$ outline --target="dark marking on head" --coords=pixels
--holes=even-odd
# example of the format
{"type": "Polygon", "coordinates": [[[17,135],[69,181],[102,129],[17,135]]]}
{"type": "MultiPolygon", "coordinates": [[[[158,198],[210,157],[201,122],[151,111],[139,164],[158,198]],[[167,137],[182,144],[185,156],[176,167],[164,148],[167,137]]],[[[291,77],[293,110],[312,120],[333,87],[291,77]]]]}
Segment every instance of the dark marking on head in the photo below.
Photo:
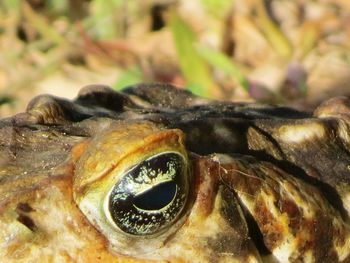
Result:
{"type": "Polygon", "coordinates": [[[242,203],[241,206],[243,210],[244,216],[246,220],[248,228],[250,238],[261,255],[269,255],[272,253],[271,252],[267,247],[264,242],[264,238],[262,233],[256,221],[252,215],[245,207],[242,203]]]}
{"type": "Polygon", "coordinates": [[[226,153],[243,153],[247,151],[246,131],[247,127],[247,123],[239,121],[224,119],[211,118],[201,119],[199,116],[198,119],[192,120],[184,121],[176,125],[176,127],[184,131],[186,135],[186,147],[191,151],[203,155],[215,152],[226,153]]]}
{"type": "Polygon", "coordinates": [[[237,232],[238,235],[244,236],[248,236],[248,230],[247,226],[242,217],[243,213],[240,208],[237,201],[237,198],[233,190],[228,187],[224,185],[222,188],[222,196],[221,213],[222,215],[233,229],[237,232]]]}
{"type": "Polygon", "coordinates": [[[34,222],[30,217],[26,215],[21,214],[17,217],[17,221],[18,221],[27,227],[32,231],[34,231],[36,227],[35,223],[34,222]]]}

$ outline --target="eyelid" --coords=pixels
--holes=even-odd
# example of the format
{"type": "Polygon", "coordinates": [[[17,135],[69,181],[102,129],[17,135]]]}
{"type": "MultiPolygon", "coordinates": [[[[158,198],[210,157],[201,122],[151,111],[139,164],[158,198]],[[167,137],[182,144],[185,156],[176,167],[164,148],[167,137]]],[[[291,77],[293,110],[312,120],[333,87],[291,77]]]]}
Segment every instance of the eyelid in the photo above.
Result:
{"type": "Polygon", "coordinates": [[[143,158],[145,154],[150,153],[156,154],[163,151],[175,149],[184,156],[188,155],[184,146],[184,135],[182,131],[178,129],[161,129],[150,123],[146,122],[144,123],[120,123],[121,127],[117,126],[112,129],[106,131],[92,140],[86,148],[85,152],[76,163],[76,168],[73,180],[73,185],[74,199],[79,203],[81,199],[90,188],[94,188],[94,183],[99,184],[100,181],[108,180],[109,174],[113,174],[114,168],[118,169],[131,161],[136,161],[140,158],[143,158]]]}

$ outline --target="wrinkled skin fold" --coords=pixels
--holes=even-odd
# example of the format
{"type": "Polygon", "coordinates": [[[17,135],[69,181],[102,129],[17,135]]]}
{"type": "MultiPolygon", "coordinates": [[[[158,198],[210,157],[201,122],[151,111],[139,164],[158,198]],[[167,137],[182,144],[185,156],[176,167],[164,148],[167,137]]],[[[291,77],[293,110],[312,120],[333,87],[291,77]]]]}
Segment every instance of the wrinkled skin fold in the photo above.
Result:
{"type": "Polygon", "coordinates": [[[346,98],[334,98],[323,103],[312,113],[281,107],[207,100],[168,85],[155,84],[151,85],[141,84],[117,92],[105,86],[95,85],[84,87],[73,101],[44,94],[33,99],[25,112],[0,121],[0,258],[6,262],[35,262],[39,257],[42,261],[65,262],[319,262],[350,262],[350,101],[346,98]],[[147,193],[156,193],[154,189],[165,189],[170,193],[168,211],[160,205],[148,207],[138,196],[147,197],[147,193]],[[147,165],[148,173],[131,193],[121,192],[137,171],[144,171],[140,163],[147,165]],[[113,218],[119,216],[118,203],[128,212],[129,199],[136,200],[129,209],[138,213],[139,221],[128,221],[128,216],[115,223],[113,218]],[[148,222],[147,212],[160,222],[156,227],[148,222]],[[162,173],[151,165],[161,161],[162,173]],[[112,203],[109,198],[113,193],[119,193],[112,203]],[[133,224],[132,234],[127,233],[129,224],[133,224]],[[148,187],[145,181],[152,181],[152,187],[148,187]],[[113,216],[107,215],[113,209],[113,216]],[[152,174],[162,174],[159,178],[152,174]]]}

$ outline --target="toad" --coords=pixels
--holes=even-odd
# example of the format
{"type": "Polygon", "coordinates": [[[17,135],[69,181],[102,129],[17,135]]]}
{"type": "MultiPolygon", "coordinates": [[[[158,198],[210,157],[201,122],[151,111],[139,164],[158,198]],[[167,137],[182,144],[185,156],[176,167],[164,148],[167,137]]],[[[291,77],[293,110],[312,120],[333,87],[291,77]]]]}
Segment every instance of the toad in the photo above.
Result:
{"type": "Polygon", "coordinates": [[[312,113],[284,107],[210,100],[198,97],[186,91],[163,84],[139,84],[117,92],[106,86],[94,85],[84,87],[73,101],[48,95],[37,96],[29,104],[26,111],[0,121],[0,257],[2,262],[350,262],[350,230],[349,226],[350,204],[350,101],[346,98],[335,98],[323,103],[312,113]]]}

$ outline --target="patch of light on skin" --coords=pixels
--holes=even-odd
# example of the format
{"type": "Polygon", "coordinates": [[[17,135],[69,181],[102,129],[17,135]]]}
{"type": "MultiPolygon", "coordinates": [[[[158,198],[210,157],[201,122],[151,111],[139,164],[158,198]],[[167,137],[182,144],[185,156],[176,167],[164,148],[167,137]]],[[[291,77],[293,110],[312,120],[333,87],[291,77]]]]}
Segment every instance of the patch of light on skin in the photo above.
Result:
{"type": "MultiPolygon", "coordinates": [[[[218,214],[214,212],[207,217],[205,216],[201,216],[196,210],[200,207],[194,207],[192,210],[188,220],[189,226],[185,228],[185,233],[180,228],[180,238],[182,235],[187,238],[181,238],[175,242],[170,242],[168,246],[162,251],[169,259],[179,256],[179,251],[181,254],[179,259],[187,259],[183,262],[210,262],[207,256],[208,256],[205,250],[207,247],[205,240],[210,237],[212,239],[216,239],[217,234],[221,232],[222,226],[226,222],[223,222],[222,218],[218,214]],[[200,238],[197,242],[193,244],[193,240],[195,240],[200,237],[200,238]],[[199,231],[201,229],[205,229],[205,231],[199,231]],[[198,227],[200,225],[200,229],[198,227]]],[[[221,203],[221,197],[218,198],[217,202],[221,203]]],[[[236,262],[231,259],[230,263],[231,262],[236,262]]]]}
{"type": "Polygon", "coordinates": [[[303,262],[307,263],[311,263],[315,262],[315,259],[312,251],[310,250],[308,250],[304,253],[303,258],[303,262]]]}
{"type": "Polygon", "coordinates": [[[349,216],[350,216],[350,193],[346,194],[343,198],[342,196],[342,202],[349,216]]]}
{"type": "Polygon", "coordinates": [[[275,248],[272,249],[272,253],[282,262],[288,262],[290,257],[296,250],[296,241],[294,237],[290,232],[289,226],[289,220],[288,215],[284,213],[282,214],[276,206],[275,201],[273,194],[262,192],[261,195],[265,203],[269,210],[273,215],[276,221],[283,226],[281,231],[283,231],[281,234],[284,240],[278,241],[279,245],[275,248]]]}
{"type": "MultiPolygon", "coordinates": [[[[334,247],[337,252],[339,260],[340,261],[342,261],[346,259],[346,257],[348,257],[350,253],[350,235],[348,234],[347,234],[345,238],[345,242],[344,245],[340,246],[339,246],[337,238],[334,238],[333,243],[334,243],[334,247]]],[[[349,193],[344,197],[342,197],[342,202],[343,200],[344,207],[350,216],[350,193],[349,193]]],[[[339,224],[339,221],[335,220],[332,221],[336,221],[332,223],[337,226],[337,227],[341,229],[342,227],[347,228],[344,226],[338,226],[339,224]]],[[[347,233],[349,232],[345,229],[342,230],[347,232],[345,233],[347,233]]]]}
{"type": "Polygon", "coordinates": [[[272,254],[281,262],[289,262],[290,258],[291,255],[297,251],[296,242],[295,238],[290,233],[286,235],[283,235],[284,238],[280,245],[275,248],[272,250],[272,254]]]}
{"type": "Polygon", "coordinates": [[[279,135],[282,140],[288,143],[301,143],[305,141],[308,141],[313,140],[318,138],[322,138],[325,134],[325,130],[322,124],[315,122],[311,122],[313,123],[309,123],[300,125],[287,125],[280,127],[279,131],[279,135]]]}
{"type": "Polygon", "coordinates": [[[308,196],[306,195],[308,194],[302,195],[295,190],[298,189],[300,193],[301,192],[302,192],[303,187],[297,188],[293,187],[288,181],[284,181],[283,185],[285,190],[285,192],[284,194],[288,195],[290,199],[294,201],[298,208],[302,210],[302,214],[305,219],[312,219],[315,215],[314,211],[307,202],[304,201],[308,199],[305,199],[304,196],[308,196]]]}
{"type": "Polygon", "coordinates": [[[252,263],[257,263],[261,262],[261,260],[252,255],[249,255],[247,261],[247,262],[252,263]]]}
{"type": "Polygon", "coordinates": [[[338,133],[340,138],[344,141],[347,146],[350,146],[350,138],[349,127],[347,123],[343,120],[340,119],[338,122],[338,133]]]}
{"type": "Polygon", "coordinates": [[[95,222],[100,225],[102,223],[99,215],[101,214],[100,210],[98,205],[95,204],[99,203],[95,201],[97,199],[92,197],[94,196],[90,196],[89,198],[83,198],[79,204],[78,205],[80,209],[88,219],[91,222],[95,222]],[[91,200],[94,199],[96,199],[95,200],[91,200]]]}
{"type": "Polygon", "coordinates": [[[234,133],[231,128],[222,123],[218,123],[220,124],[216,124],[214,127],[213,126],[215,135],[216,135],[222,138],[228,138],[230,139],[230,143],[235,144],[237,144],[236,140],[237,136],[234,133]],[[233,140],[235,141],[232,141],[233,140]]]}
{"type": "Polygon", "coordinates": [[[13,242],[17,240],[22,240],[26,241],[32,239],[34,236],[34,232],[32,231],[27,227],[18,221],[17,220],[13,220],[12,222],[6,225],[0,224],[2,228],[2,231],[0,237],[3,237],[4,243],[3,245],[2,243],[1,249],[4,249],[13,242]]]}
{"type": "Polygon", "coordinates": [[[280,213],[276,208],[275,203],[276,200],[275,199],[273,193],[267,193],[264,191],[263,190],[260,194],[263,200],[265,201],[266,207],[268,207],[270,212],[276,217],[274,218],[278,218],[278,217],[280,213]]]}
{"type": "MultiPolygon", "coordinates": [[[[337,232],[342,233],[346,232],[346,236],[344,238],[344,243],[339,241],[338,237],[334,237],[333,240],[333,247],[334,247],[336,252],[337,252],[339,262],[343,261],[349,256],[350,252],[350,238],[349,231],[346,231],[350,228],[346,225],[343,225],[341,220],[340,222],[337,218],[333,218],[333,220],[332,224],[337,231],[337,232]]],[[[348,196],[348,202],[350,202],[350,193],[348,196]]],[[[346,204],[345,202],[342,204],[346,204]]]]}

